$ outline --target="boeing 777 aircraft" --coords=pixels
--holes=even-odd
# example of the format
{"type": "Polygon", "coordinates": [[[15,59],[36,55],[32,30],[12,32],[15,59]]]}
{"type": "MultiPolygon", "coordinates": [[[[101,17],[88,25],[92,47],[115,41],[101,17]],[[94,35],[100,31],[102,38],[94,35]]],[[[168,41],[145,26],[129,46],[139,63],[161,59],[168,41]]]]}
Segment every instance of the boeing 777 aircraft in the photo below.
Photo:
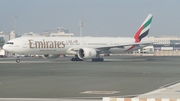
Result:
{"type": "MultiPolygon", "coordinates": [[[[42,55],[46,59],[51,59],[58,58],[60,54],[71,55],[75,55],[75,58],[70,59],[73,61],[81,61],[84,59],[92,59],[93,63],[95,61],[104,61],[104,59],[100,58],[100,54],[108,54],[110,53],[117,54],[129,52],[139,49],[140,49],[149,45],[153,43],[152,42],[145,40],[149,32],[150,27],[153,15],[154,14],[149,14],[133,38],[129,38],[121,37],[117,38],[101,37],[22,37],[10,40],[3,47],[3,49],[9,52],[19,54],[26,55],[30,54],[35,55],[42,55]]],[[[16,62],[19,64],[20,60],[17,56],[16,62]]]]}

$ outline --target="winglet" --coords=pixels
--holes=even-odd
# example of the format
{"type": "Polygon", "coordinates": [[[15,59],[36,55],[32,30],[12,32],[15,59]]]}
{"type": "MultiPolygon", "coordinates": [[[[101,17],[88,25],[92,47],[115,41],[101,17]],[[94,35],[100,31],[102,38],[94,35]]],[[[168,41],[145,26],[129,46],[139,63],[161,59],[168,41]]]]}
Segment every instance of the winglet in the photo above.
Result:
{"type": "Polygon", "coordinates": [[[153,14],[149,14],[148,16],[143,23],[137,32],[134,37],[135,39],[135,41],[136,43],[141,41],[143,38],[147,37],[150,27],[153,16],[153,14]]]}

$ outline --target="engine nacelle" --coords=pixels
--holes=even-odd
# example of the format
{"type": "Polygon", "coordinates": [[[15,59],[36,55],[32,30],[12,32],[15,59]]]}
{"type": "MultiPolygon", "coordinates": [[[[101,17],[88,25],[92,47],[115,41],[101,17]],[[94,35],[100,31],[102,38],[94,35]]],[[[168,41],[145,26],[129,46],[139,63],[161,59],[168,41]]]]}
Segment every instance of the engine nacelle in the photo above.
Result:
{"type": "Polygon", "coordinates": [[[61,55],[57,55],[47,54],[42,56],[44,57],[42,58],[49,59],[55,59],[59,57],[61,55]]]}
{"type": "Polygon", "coordinates": [[[82,48],[78,50],[78,57],[81,59],[86,58],[93,59],[91,58],[96,58],[97,53],[95,49],[91,48],[82,48]]]}

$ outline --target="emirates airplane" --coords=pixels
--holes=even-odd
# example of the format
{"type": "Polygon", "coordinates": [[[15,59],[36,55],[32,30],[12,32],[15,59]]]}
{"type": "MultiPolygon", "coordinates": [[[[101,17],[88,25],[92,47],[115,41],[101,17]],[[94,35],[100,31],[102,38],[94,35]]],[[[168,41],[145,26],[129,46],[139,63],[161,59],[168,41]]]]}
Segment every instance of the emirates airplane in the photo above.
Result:
{"type": "MultiPolygon", "coordinates": [[[[148,35],[151,23],[153,16],[153,14],[149,14],[148,16],[140,27],[135,36],[131,38],[125,37],[111,38],[113,37],[22,37],[10,40],[3,47],[3,49],[9,52],[18,54],[23,55],[29,55],[27,54],[36,55],[41,55],[46,59],[53,59],[58,58],[60,54],[71,55],[75,55],[75,58],[72,58],[71,61],[83,61],[83,59],[92,59],[93,62],[98,61],[104,61],[104,59],[100,58],[100,54],[119,54],[129,52],[140,49],[147,46],[152,44],[153,42],[146,40],[147,35],[148,35]]],[[[20,61],[19,57],[17,55],[16,60],[18,64],[20,61]]]]}

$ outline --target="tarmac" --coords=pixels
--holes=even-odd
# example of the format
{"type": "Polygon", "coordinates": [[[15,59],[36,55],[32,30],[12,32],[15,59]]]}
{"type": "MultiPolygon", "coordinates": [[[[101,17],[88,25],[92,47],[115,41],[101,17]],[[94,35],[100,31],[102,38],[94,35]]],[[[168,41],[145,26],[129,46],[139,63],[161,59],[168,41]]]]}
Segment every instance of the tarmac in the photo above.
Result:
{"type": "Polygon", "coordinates": [[[20,98],[27,99],[25,98],[38,99],[53,99],[57,101],[57,99],[95,99],[99,100],[103,97],[134,97],[157,89],[162,86],[180,80],[180,57],[168,57],[146,56],[111,56],[109,57],[104,57],[105,62],[92,62],[88,60],[76,62],[74,61],[70,61],[71,57],[61,57],[56,59],[50,60],[45,59],[41,58],[25,57],[21,58],[21,63],[16,63],[14,57],[4,58],[0,58],[0,101],[4,98],[12,99],[10,98],[20,98]]]}

